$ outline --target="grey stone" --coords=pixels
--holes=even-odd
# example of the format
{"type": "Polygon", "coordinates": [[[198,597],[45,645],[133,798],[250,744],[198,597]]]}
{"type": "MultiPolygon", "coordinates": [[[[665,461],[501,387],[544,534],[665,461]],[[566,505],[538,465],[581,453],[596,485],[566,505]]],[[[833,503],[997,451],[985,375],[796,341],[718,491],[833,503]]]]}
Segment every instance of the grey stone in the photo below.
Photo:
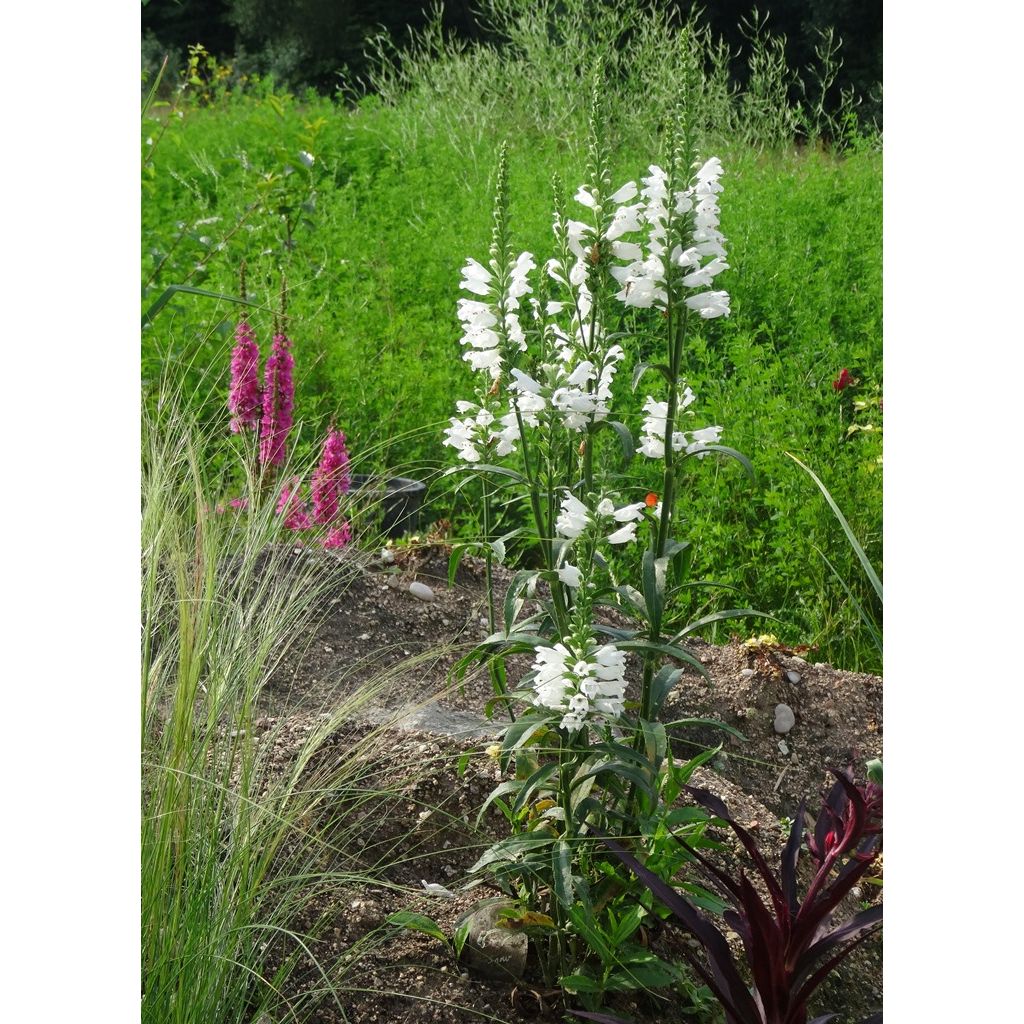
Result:
{"type": "Polygon", "coordinates": [[[744,668],[739,673],[739,677],[742,679],[749,679],[755,675],[755,669],[751,668],[744,668]]]}
{"type": "Polygon", "coordinates": [[[780,704],[775,707],[774,728],[777,734],[784,735],[789,733],[795,724],[795,714],[791,708],[785,704],[780,704]]]}
{"type": "Polygon", "coordinates": [[[788,755],[790,751],[788,746],[784,740],[778,740],[778,748],[780,752],[784,755],[788,755]]]}
{"type": "Polygon", "coordinates": [[[786,673],[786,677],[791,684],[799,684],[802,678],[799,672],[792,670],[788,670],[786,673]]]}
{"type": "Polygon", "coordinates": [[[517,980],[522,977],[526,966],[528,939],[524,932],[498,926],[498,914],[509,905],[499,903],[480,907],[469,914],[469,928],[461,959],[470,971],[484,978],[504,981],[517,980]]]}
{"type": "Polygon", "coordinates": [[[425,584],[419,581],[414,581],[409,584],[409,593],[420,600],[426,602],[430,602],[434,601],[435,597],[433,590],[425,584]]]}

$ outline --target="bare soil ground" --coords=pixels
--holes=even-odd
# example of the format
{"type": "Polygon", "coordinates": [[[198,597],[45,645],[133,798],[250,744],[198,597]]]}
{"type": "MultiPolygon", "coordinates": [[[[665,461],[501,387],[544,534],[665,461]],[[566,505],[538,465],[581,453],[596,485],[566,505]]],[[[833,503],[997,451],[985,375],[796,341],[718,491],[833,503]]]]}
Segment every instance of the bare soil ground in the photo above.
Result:
{"type": "MultiPolygon", "coordinates": [[[[338,587],[327,599],[323,615],[293,646],[263,694],[263,728],[285,725],[297,744],[308,723],[358,686],[380,686],[366,717],[330,739],[332,744],[348,744],[370,735],[377,746],[382,785],[398,786],[398,795],[363,811],[346,810],[346,825],[362,812],[361,864],[379,876],[381,885],[316,895],[299,926],[319,927],[316,951],[326,961],[345,954],[341,973],[331,980],[339,995],[324,1002],[315,1019],[323,1024],[345,1021],[407,1024],[485,1020],[510,1022],[569,1020],[555,993],[545,992],[533,963],[518,986],[473,978],[439,940],[385,924],[390,914],[407,909],[430,915],[450,936],[460,916],[482,898],[497,895],[483,886],[453,899],[426,894],[422,882],[435,882],[457,891],[480,852],[502,834],[503,820],[491,813],[475,828],[476,811],[501,779],[497,763],[483,752],[503,727],[500,710],[490,722],[483,712],[493,693],[486,673],[470,674],[460,688],[450,680],[451,667],[487,633],[483,563],[464,559],[451,588],[447,581],[447,551],[440,545],[400,554],[396,566],[363,559],[353,580],[352,563],[338,563],[338,587]],[[407,590],[413,580],[431,587],[433,600],[421,600],[407,590]]],[[[827,769],[852,763],[861,778],[865,761],[882,754],[882,679],[867,674],[847,672],[774,648],[751,649],[738,641],[720,648],[695,640],[689,644],[711,679],[688,667],[669,698],[662,719],[707,718],[720,720],[743,734],[743,741],[708,724],[670,728],[674,748],[685,756],[722,743],[722,751],[693,781],[720,794],[738,819],[761,836],[767,850],[780,853],[786,837],[781,820],[794,816],[803,797],[813,808],[832,781],[827,769]],[[784,737],[775,732],[775,708],[782,702],[793,710],[796,723],[784,737]]],[[[820,991],[810,1014],[839,1012],[838,1024],[855,1024],[881,1005],[881,941],[874,938],[859,949],[820,991]]],[[[656,995],[620,997],[608,1010],[639,1022],[693,1021],[679,1000],[656,995]]],[[[669,959],[682,937],[667,928],[650,938],[653,950],[669,959]]],[[[294,976],[295,993],[324,984],[311,965],[294,976]]],[[[529,664],[529,657],[509,665],[510,679],[529,664]]],[[[880,888],[870,886],[859,899],[880,900],[880,888]]],[[[859,907],[852,896],[839,911],[844,917],[859,907]]],[[[296,558],[327,556],[302,551],[296,558]]]]}

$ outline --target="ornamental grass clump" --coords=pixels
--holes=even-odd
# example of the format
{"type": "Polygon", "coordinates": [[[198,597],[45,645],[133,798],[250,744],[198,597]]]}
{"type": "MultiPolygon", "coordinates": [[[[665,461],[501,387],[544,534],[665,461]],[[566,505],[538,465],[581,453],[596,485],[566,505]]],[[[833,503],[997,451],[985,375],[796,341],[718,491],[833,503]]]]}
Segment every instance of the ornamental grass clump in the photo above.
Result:
{"type": "MultiPolygon", "coordinates": [[[[630,884],[596,837],[602,832],[633,837],[643,854],[674,871],[680,859],[664,845],[672,801],[698,762],[675,764],[659,712],[684,663],[705,671],[681,641],[704,623],[758,612],[732,608],[687,625],[666,611],[682,588],[698,585],[686,578],[688,541],[677,538],[679,477],[687,459],[724,454],[751,468],[743,455],[719,443],[724,430],[697,417],[697,397],[684,379],[684,355],[690,326],[728,316],[731,305],[718,277],[729,269],[718,218],[723,168],[718,158],[697,160],[694,128],[685,103],[677,110],[664,167],[652,163],[639,182],[612,183],[602,132],[600,91],[594,84],[586,177],[568,207],[560,182],[553,182],[553,255],[545,260],[515,249],[509,224],[506,151],[499,160],[491,242],[487,261],[467,259],[459,286],[473,296],[457,303],[466,363],[482,378],[472,398],[458,401],[443,443],[454,449],[464,471],[480,482],[483,536],[453,554],[452,571],[462,550],[481,549],[487,566],[490,635],[460,666],[481,661],[489,665],[496,701],[510,719],[501,743],[501,764],[515,777],[497,787],[490,800],[507,816],[512,834],[484,854],[473,870],[493,876],[524,912],[548,915],[554,926],[539,942],[545,976],[596,1009],[607,991],[675,984],[680,972],[640,947],[635,936],[645,917],[624,902],[630,884]],[[662,376],[662,395],[647,394],[641,442],[614,412],[627,350],[640,335],[657,338],[665,351],[659,362],[634,365],[634,389],[648,369],[662,376]],[[624,493],[615,465],[598,445],[602,432],[617,436],[625,460],[641,453],[655,472],[640,494],[624,493]],[[517,572],[501,603],[493,588],[492,564],[512,538],[531,549],[535,567],[517,572]],[[528,526],[499,537],[492,536],[495,501],[528,507],[528,526]],[[504,661],[519,651],[534,655],[530,669],[511,685],[504,661]],[[639,700],[627,701],[627,676],[632,663],[642,678],[639,700]],[[609,627],[596,613],[610,605],[632,625],[609,627]],[[520,622],[528,599],[540,610],[520,622]]],[[[695,849],[701,847],[705,821],[691,815],[682,830],[695,849]]]]}
{"type": "Polygon", "coordinates": [[[142,483],[141,848],[141,1020],[146,1024],[198,1024],[307,1019],[318,1003],[329,1002],[343,1015],[339,993],[359,951],[330,952],[316,934],[326,923],[309,915],[318,898],[345,885],[369,885],[362,839],[345,814],[380,797],[383,808],[393,796],[368,790],[363,783],[373,758],[366,740],[329,747],[330,737],[381,695],[369,686],[359,688],[313,722],[297,742],[284,716],[275,724],[259,723],[262,692],[290,646],[316,616],[327,592],[336,593],[355,578],[356,567],[292,557],[290,549],[274,543],[280,527],[272,505],[263,501],[239,516],[212,514],[210,498],[220,482],[215,472],[217,439],[207,437],[177,404],[178,387],[168,387],[155,412],[144,414],[142,483]]]}

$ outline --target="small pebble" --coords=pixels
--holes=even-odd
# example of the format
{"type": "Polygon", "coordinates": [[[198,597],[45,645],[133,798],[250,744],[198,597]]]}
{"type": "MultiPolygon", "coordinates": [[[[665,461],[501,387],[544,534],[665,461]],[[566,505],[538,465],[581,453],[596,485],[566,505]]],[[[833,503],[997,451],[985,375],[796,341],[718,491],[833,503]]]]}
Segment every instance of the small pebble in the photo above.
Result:
{"type": "Polygon", "coordinates": [[[780,752],[784,755],[788,755],[790,751],[788,746],[784,740],[778,740],[778,748],[780,752]]]}
{"type": "Polygon", "coordinates": [[[775,707],[774,728],[778,734],[783,735],[787,734],[795,726],[795,714],[791,708],[785,704],[780,704],[775,707]]]}
{"type": "Polygon", "coordinates": [[[388,548],[383,548],[381,551],[381,561],[386,564],[394,564],[395,558],[393,551],[388,548]]]}
{"type": "Polygon", "coordinates": [[[433,590],[425,584],[419,581],[413,581],[409,586],[409,593],[420,600],[426,602],[430,602],[434,601],[435,597],[433,590]]]}
{"type": "Polygon", "coordinates": [[[786,673],[786,677],[791,684],[799,684],[802,678],[799,672],[792,670],[788,670],[786,673]]]}
{"type": "Polygon", "coordinates": [[[752,677],[756,674],[755,669],[751,668],[745,668],[739,672],[740,679],[748,679],[752,677]]]}

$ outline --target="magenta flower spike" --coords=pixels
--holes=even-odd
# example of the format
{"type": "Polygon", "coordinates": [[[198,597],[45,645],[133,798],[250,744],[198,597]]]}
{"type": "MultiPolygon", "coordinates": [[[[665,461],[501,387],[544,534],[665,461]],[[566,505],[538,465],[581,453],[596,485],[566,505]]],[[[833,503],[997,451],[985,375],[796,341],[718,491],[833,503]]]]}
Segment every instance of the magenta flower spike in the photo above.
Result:
{"type": "Polygon", "coordinates": [[[335,549],[344,547],[352,540],[352,533],[350,524],[346,519],[339,528],[331,528],[322,542],[325,549],[335,549]]]}
{"type": "Polygon", "coordinates": [[[317,524],[326,525],[332,524],[338,516],[340,495],[345,493],[349,490],[351,483],[348,454],[345,436],[342,431],[331,429],[323,448],[321,461],[312,478],[313,519],[317,524]]]}
{"type": "Polygon", "coordinates": [[[285,463],[287,437],[293,421],[294,393],[294,383],[293,376],[294,360],[290,350],[291,342],[284,334],[276,334],[265,367],[263,397],[263,415],[260,430],[260,461],[265,465],[279,465],[285,463]]]}
{"type": "Polygon", "coordinates": [[[308,529],[312,524],[306,504],[301,495],[301,477],[295,476],[283,486],[276,510],[277,514],[284,516],[284,525],[287,529],[295,531],[308,529]]]}
{"type": "Polygon", "coordinates": [[[237,325],[235,337],[236,343],[232,353],[231,368],[231,381],[228,402],[228,409],[232,416],[230,428],[233,433],[239,433],[246,429],[258,429],[262,404],[262,396],[259,381],[259,347],[248,321],[242,320],[237,325]]]}

